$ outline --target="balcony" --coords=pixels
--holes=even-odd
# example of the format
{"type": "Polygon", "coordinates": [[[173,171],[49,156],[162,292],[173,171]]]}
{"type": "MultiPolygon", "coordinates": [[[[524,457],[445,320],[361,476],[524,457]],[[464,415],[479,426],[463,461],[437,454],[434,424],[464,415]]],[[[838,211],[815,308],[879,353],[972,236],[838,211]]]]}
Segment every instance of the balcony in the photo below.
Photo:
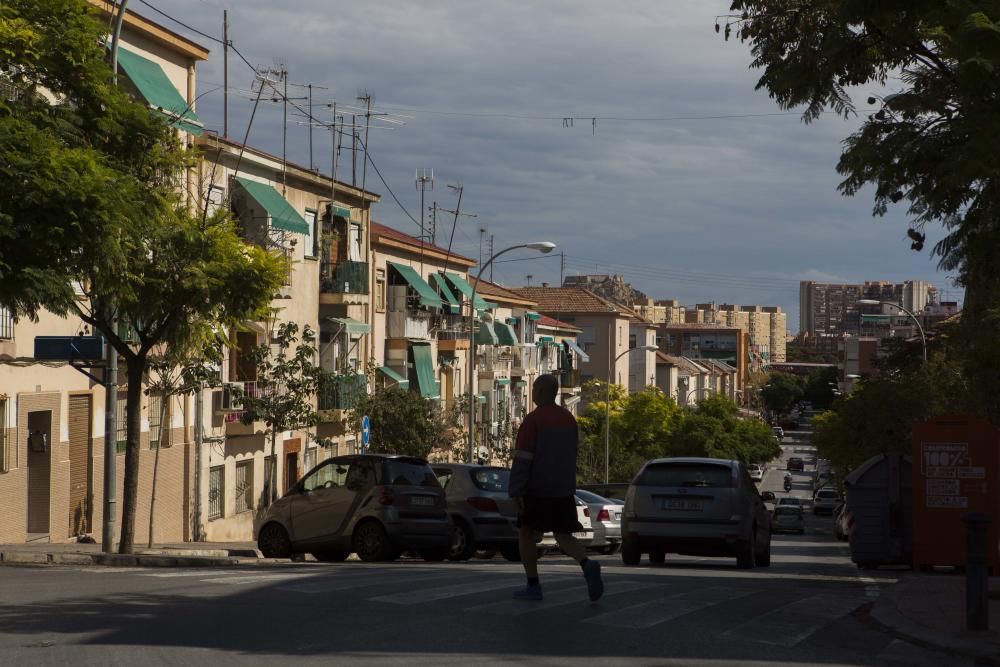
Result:
{"type": "Polygon", "coordinates": [[[537,367],[538,349],[533,345],[529,346],[523,346],[516,348],[512,348],[513,356],[512,375],[517,376],[529,375],[534,373],[537,367]]]}
{"type": "Polygon", "coordinates": [[[560,372],[560,384],[563,389],[578,388],[581,386],[581,375],[579,369],[565,369],[560,372]]]}
{"type": "Polygon", "coordinates": [[[368,379],[366,375],[340,374],[324,374],[320,382],[320,387],[318,393],[318,408],[321,420],[328,421],[340,418],[336,411],[347,410],[356,406],[359,399],[367,394],[368,379]]]}
{"type": "Polygon", "coordinates": [[[334,262],[323,262],[320,269],[320,304],[349,304],[366,303],[369,292],[369,266],[367,262],[344,260],[334,262]]]}
{"type": "Polygon", "coordinates": [[[466,350],[470,349],[468,330],[462,317],[457,315],[444,315],[440,322],[440,327],[436,332],[439,351],[452,352],[460,350],[466,350]]]}

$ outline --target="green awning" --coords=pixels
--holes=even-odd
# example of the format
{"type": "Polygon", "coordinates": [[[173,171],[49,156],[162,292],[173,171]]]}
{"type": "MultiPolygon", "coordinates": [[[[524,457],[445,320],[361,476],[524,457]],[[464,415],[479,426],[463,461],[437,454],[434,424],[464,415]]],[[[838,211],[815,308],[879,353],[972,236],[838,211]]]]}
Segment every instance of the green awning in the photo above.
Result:
{"type": "Polygon", "coordinates": [[[509,324],[497,322],[494,325],[495,331],[500,345],[518,345],[516,334],[512,327],[509,324]]]}
{"type": "Polygon", "coordinates": [[[553,336],[539,336],[536,340],[536,344],[550,344],[554,342],[553,336]]]}
{"type": "Polygon", "coordinates": [[[441,394],[435,378],[431,347],[429,343],[416,343],[411,345],[414,367],[420,394],[426,398],[438,398],[441,394]]]}
{"type": "Polygon", "coordinates": [[[176,119],[168,123],[173,128],[181,130],[195,136],[200,136],[204,133],[204,129],[199,125],[194,124],[185,119],[176,119]]]}
{"type": "Polygon", "coordinates": [[[506,324],[515,325],[519,323],[520,322],[519,318],[513,317],[509,317],[505,319],[506,324]]]}
{"type": "MultiPolygon", "coordinates": [[[[472,298],[473,288],[465,278],[456,273],[448,272],[446,275],[459,292],[467,299],[472,298]]],[[[483,311],[488,310],[490,306],[476,293],[474,301],[474,306],[477,311],[483,311]]]]}
{"type": "Polygon", "coordinates": [[[477,345],[495,345],[500,344],[492,322],[481,321],[479,324],[479,328],[476,332],[475,340],[477,345]]]}
{"type": "Polygon", "coordinates": [[[386,366],[377,367],[377,371],[383,375],[389,380],[398,384],[400,388],[405,390],[409,388],[409,381],[404,377],[400,375],[390,368],[386,366]]]}
{"type": "Polygon", "coordinates": [[[504,386],[510,384],[510,379],[504,378],[499,378],[494,381],[498,385],[504,386]]]}
{"type": "Polygon", "coordinates": [[[569,339],[563,341],[569,349],[576,353],[581,361],[586,362],[590,361],[589,355],[574,341],[569,339]]]}
{"type": "Polygon", "coordinates": [[[337,217],[341,217],[346,219],[350,219],[351,215],[350,209],[334,204],[330,204],[328,209],[333,216],[337,217]]]}
{"type": "Polygon", "coordinates": [[[438,289],[444,301],[447,302],[447,311],[453,314],[461,314],[461,301],[455,296],[443,275],[439,273],[430,274],[431,281],[438,289]]]}
{"type": "Polygon", "coordinates": [[[477,395],[477,401],[482,404],[484,404],[488,402],[488,398],[486,395],[480,394],[481,395],[477,395]]]}
{"type": "Polygon", "coordinates": [[[513,381],[513,385],[516,386],[524,386],[528,383],[525,379],[521,378],[514,378],[513,381]]]}
{"type": "Polygon", "coordinates": [[[166,115],[174,127],[200,135],[203,130],[202,122],[167,76],[160,65],[119,45],[118,52],[118,62],[125,74],[150,106],[155,110],[166,115]]]}
{"type": "Polygon", "coordinates": [[[236,181],[267,213],[271,217],[271,227],[307,236],[310,232],[309,225],[306,221],[275,188],[267,184],[241,177],[236,177],[236,181]]]}
{"type": "Polygon", "coordinates": [[[540,319],[541,315],[538,313],[534,311],[527,311],[525,315],[529,318],[528,319],[536,321],[540,319]]]}
{"type": "Polygon", "coordinates": [[[327,320],[340,326],[349,334],[356,334],[358,335],[370,333],[370,325],[359,321],[349,317],[331,317],[327,320]]]}
{"type": "Polygon", "coordinates": [[[390,262],[387,264],[397,271],[400,275],[418,294],[421,304],[428,308],[439,308],[443,307],[443,301],[431,287],[428,283],[421,278],[417,271],[407,265],[390,262]]]}

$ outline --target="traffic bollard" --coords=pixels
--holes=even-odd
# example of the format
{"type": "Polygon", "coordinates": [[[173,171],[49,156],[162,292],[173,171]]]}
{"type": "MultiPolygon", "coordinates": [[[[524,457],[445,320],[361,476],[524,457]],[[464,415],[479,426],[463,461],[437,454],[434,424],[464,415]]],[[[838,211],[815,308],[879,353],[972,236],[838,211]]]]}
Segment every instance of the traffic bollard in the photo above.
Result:
{"type": "Polygon", "coordinates": [[[970,512],[961,515],[966,527],[966,628],[971,631],[987,631],[989,626],[989,590],[987,540],[988,529],[992,519],[986,513],[970,512]]]}

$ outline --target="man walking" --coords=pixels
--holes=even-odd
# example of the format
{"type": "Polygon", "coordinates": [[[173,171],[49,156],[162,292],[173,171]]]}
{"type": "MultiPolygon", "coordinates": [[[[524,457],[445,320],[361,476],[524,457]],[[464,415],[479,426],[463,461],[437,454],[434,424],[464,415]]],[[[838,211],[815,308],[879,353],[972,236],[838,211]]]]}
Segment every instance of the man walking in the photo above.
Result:
{"type": "Polygon", "coordinates": [[[509,485],[509,494],[518,504],[519,547],[521,559],[527,576],[527,586],[514,592],[514,599],[541,600],[543,596],[537,569],[536,533],[552,532],[562,550],[580,564],[586,581],[590,600],[597,601],[603,593],[600,564],[587,558],[585,548],[571,533],[583,530],[577,519],[575,495],[578,430],[576,420],[569,411],[555,403],[559,385],[556,375],[544,374],[535,379],[532,389],[532,399],[537,407],[525,417],[518,431],[509,485]]]}

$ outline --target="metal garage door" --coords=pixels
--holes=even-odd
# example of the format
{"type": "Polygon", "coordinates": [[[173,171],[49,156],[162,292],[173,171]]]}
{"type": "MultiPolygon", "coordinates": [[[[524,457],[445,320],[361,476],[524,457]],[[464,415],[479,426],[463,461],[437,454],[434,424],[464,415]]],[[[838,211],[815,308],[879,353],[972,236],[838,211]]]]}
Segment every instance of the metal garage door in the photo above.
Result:
{"type": "Polygon", "coordinates": [[[91,480],[90,451],[91,429],[91,407],[92,397],[88,395],[70,395],[69,400],[69,448],[70,472],[69,536],[73,536],[91,532],[91,513],[90,500],[91,480]]]}

